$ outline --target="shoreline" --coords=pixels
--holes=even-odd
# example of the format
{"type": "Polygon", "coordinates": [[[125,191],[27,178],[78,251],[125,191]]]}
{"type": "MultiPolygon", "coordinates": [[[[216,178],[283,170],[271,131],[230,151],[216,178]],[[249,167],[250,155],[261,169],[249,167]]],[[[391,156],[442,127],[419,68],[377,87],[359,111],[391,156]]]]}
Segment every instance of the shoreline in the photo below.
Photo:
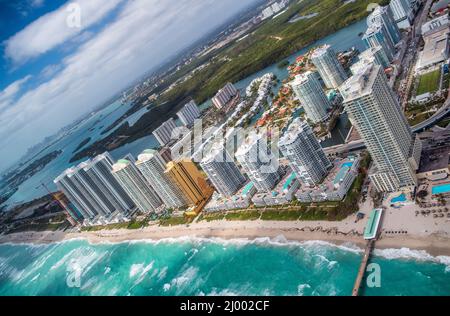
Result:
{"type": "MultiPolygon", "coordinates": [[[[202,239],[214,241],[220,240],[225,241],[241,241],[250,242],[265,239],[275,243],[303,242],[321,241],[339,246],[354,245],[363,250],[366,244],[363,238],[357,235],[353,230],[345,232],[341,231],[337,232],[309,231],[300,231],[306,227],[316,229],[324,227],[315,225],[305,226],[305,222],[263,222],[258,221],[248,222],[237,222],[216,221],[214,222],[168,227],[151,226],[137,230],[106,230],[91,232],[70,233],[58,232],[24,232],[0,236],[0,244],[30,244],[34,245],[55,243],[78,240],[85,240],[91,244],[95,245],[108,243],[115,244],[135,242],[181,241],[185,239],[202,239]]],[[[388,237],[384,236],[376,242],[375,248],[379,250],[392,249],[407,249],[425,252],[434,257],[445,256],[450,258],[450,238],[439,234],[417,235],[405,235],[388,237]]]]}

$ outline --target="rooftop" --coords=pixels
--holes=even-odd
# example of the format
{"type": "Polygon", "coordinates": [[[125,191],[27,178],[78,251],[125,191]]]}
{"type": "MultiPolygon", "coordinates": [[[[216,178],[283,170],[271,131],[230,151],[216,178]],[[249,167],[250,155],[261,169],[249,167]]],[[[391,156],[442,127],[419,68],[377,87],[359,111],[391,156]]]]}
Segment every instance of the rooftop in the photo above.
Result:
{"type": "Polygon", "coordinates": [[[303,73],[296,76],[294,80],[291,83],[292,86],[295,86],[300,85],[308,81],[313,74],[313,72],[311,71],[307,71],[303,73]]]}
{"type": "Polygon", "coordinates": [[[138,156],[138,160],[136,163],[136,164],[140,164],[149,160],[153,158],[156,153],[159,153],[155,150],[151,149],[146,149],[138,156]]]}
{"type": "Polygon", "coordinates": [[[420,59],[418,69],[424,68],[431,65],[438,63],[445,60],[448,56],[448,44],[449,30],[448,26],[433,33],[424,36],[425,45],[423,50],[420,55],[420,59]]]}
{"type": "Polygon", "coordinates": [[[279,143],[282,144],[290,144],[296,140],[299,133],[303,133],[304,129],[308,128],[308,123],[304,121],[303,121],[299,118],[297,118],[293,120],[293,121],[289,126],[287,130],[282,136],[280,139],[279,143]]]}
{"type": "Polygon", "coordinates": [[[331,46],[327,44],[324,45],[319,47],[315,49],[311,56],[311,58],[316,58],[321,56],[327,53],[331,46]]]}
{"type": "Polygon", "coordinates": [[[361,68],[351,77],[345,81],[339,89],[345,101],[349,101],[359,97],[363,95],[368,94],[372,91],[372,86],[377,74],[380,67],[379,65],[367,64],[366,66],[361,68]]]}
{"type": "Polygon", "coordinates": [[[130,164],[130,161],[125,159],[119,159],[116,164],[113,165],[113,167],[112,172],[114,173],[124,169],[125,168],[130,164]]]}
{"type": "Polygon", "coordinates": [[[336,159],[334,162],[334,166],[326,177],[321,184],[311,188],[312,187],[302,186],[300,189],[301,192],[317,193],[322,192],[332,192],[338,189],[340,184],[351,170],[357,158],[352,156],[347,157],[349,158],[343,159],[336,159]]]}

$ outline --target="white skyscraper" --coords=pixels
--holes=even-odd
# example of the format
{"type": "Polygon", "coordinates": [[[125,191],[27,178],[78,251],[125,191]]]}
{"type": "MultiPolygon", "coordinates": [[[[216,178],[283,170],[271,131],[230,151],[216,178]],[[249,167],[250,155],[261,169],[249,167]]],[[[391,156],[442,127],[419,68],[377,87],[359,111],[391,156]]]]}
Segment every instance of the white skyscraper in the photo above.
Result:
{"type": "Polygon", "coordinates": [[[134,164],[128,160],[124,159],[120,159],[113,167],[112,173],[141,211],[145,213],[154,212],[162,205],[162,202],[152,187],[148,183],[134,164]]]}
{"type": "Polygon", "coordinates": [[[177,114],[177,115],[184,126],[191,126],[198,117],[200,117],[200,112],[197,105],[196,105],[195,101],[191,101],[185,105],[177,114]]]}
{"type": "Polygon", "coordinates": [[[332,89],[337,89],[347,78],[347,74],[338,60],[336,54],[330,45],[323,45],[315,50],[312,54],[311,58],[313,63],[316,67],[327,88],[332,89]]]}
{"type": "Polygon", "coordinates": [[[235,156],[244,171],[253,183],[258,191],[263,192],[273,189],[280,179],[282,174],[279,166],[278,157],[274,156],[270,149],[267,138],[262,135],[255,132],[250,134],[249,136],[237,151],[235,156]]]}
{"type": "Polygon", "coordinates": [[[114,206],[114,208],[122,213],[127,214],[135,208],[135,205],[129,196],[111,173],[114,162],[109,153],[105,153],[96,157],[89,163],[85,166],[84,170],[93,182],[97,188],[101,191],[103,196],[114,206]]]}
{"type": "Polygon", "coordinates": [[[369,28],[373,25],[382,25],[388,35],[388,39],[391,41],[394,46],[401,40],[401,35],[398,27],[393,16],[392,9],[388,6],[377,6],[374,10],[367,18],[367,24],[369,28]]]}
{"type": "Polygon", "coordinates": [[[323,121],[327,119],[328,115],[327,111],[331,106],[331,104],[324,92],[320,83],[317,78],[317,74],[310,71],[304,73],[297,76],[291,85],[295,94],[300,101],[305,111],[308,118],[314,123],[318,123],[323,121]]]}
{"type": "Polygon", "coordinates": [[[397,100],[395,93],[388,85],[387,79],[382,68],[378,65],[369,64],[345,82],[340,91],[344,99],[345,107],[351,121],[364,141],[369,151],[377,169],[370,176],[378,191],[394,191],[400,188],[416,185],[415,171],[418,167],[420,159],[421,145],[419,139],[413,139],[410,127],[397,100]]]}
{"type": "Polygon", "coordinates": [[[172,119],[174,118],[171,118],[165,122],[158,127],[158,128],[153,131],[153,134],[162,147],[169,143],[172,139],[172,132],[176,129],[176,125],[174,120],[172,119]]]}
{"type": "Polygon", "coordinates": [[[92,198],[89,193],[85,189],[81,183],[74,176],[76,172],[76,168],[70,168],[66,170],[53,181],[57,186],[74,205],[81,214],[84,219],[88,220],[93,219],[99,215],[97,209],[97,205],[95,205],[92,198]]]}
{"type": "Polygon", "coordinates": [[[291,123],[288,129],[279,141],[279,149],[288,160],[291,167],[296,174],[298,179],[303,183],[312,186],[320,183],[328,173],[328,171],[332,166],[332,165],[319,143],[308,123],[298,118],[291,123]]]}
{"type": "Polygon", "coordinates": [[[84,219],[91,220],[98,218],[108,220],[117,215],[127,215],[135,209],[135,205],[131,199],[112,175],[111,170],[113,161],[109,154],[107,153],[97,156],[92,160],[88,160],[75,167],[69,168],[58,177],[54,181],[57,186],[75,206],[84,219]]]}
{"type": "Polygon", "coordinates": [[[222,143],[215,143],[211,149],[210,153],[201,161],[200,166],[207,175],[209,179],[219,193],[224,196],[230,196],[237,192],[242,186],[246,180],[235,163],[232,157],[222,143]]]}
{"type": "Polygon", "coordinates": [[[376,23],[367,28],[365,33],[362,38],[364,43],[367,48],[381,47],[388,58],[390,62],[395,55],[396,50],[394,45],[390,38],[389,34],[385,28],[383,27],[381,23],[376,23]]]}
{"type": "Polygon", "coordinates": [[[165,173],[166,165],[162,157],[157,151],[149,149],[144,151],[138,158],[136,165],[144,177],[150,184],[167,207],[174,208],[181,207],[187,204],[185,198],[181,192],[165,173]]]}
{"type": "Polygon", "coordinates": [[[411,23],[413,18],[413,14],[410,0],[391,0],[389,4],[390,7],[392,11],[394,19],[397,24],[399,28],[403,29],[411,27],[411,23]]]}

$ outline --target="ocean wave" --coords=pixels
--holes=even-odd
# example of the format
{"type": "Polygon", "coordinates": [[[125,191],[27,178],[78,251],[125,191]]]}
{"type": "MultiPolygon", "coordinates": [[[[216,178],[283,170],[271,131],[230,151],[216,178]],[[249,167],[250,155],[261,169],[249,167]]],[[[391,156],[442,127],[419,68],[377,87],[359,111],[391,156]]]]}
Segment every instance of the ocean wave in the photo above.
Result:
{"type": "Polygon", "coordinates": [[[298,285],[298,289],[297,292],[298,296],[303,296],[305,295],[305,291],[306,289],[310,289],[312,287],[309,284],[305,283],[306,284],[302,284],[298,285]]]}
{"type": "Polygon", "coordinates": [[[185,286],[192,281],[196,277],[199,270],[198,268],[194,267],[191,266],[185,270],[178,276],[173,279],[172,278],[171,284],[170,282],[171,287],[176,287],[179,289],[183,288],[185,286]]]}
{"type": "Polygon", "coordinates": [[[416,250],[408,248],[404,248],[398,249],[389,248],[387,249],[374,249],[374,255],[387,259],[392,260],[404,259],[420,261],[434,262],[448,266],[450,266],[450,257],[446,256],[437,256],[435,257],[423,250],[416,250]]]}
{"type": "Polygon", "coordinates": [[[134,286],[135,286],[141,283],[144,279],[148,273],[148,272],[152,270],[155,261],[151,261],[148,265],[143,264],[145,263],[133,264],[130,268],[129,277],[132,278],[138,277],[134,284],[134,286]]]}

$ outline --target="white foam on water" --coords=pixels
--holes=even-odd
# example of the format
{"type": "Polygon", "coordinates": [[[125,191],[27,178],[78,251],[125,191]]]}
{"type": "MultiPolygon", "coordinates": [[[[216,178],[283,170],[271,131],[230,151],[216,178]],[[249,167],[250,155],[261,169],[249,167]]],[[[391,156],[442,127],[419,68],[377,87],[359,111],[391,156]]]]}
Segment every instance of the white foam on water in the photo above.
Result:
{"type": "Polygon", "coordinates": [[[164,292],[166,292],[170,290],[171,286],[169,283],[165,283],[167,284],[164,284],[163,288],[164,292]]]}
{"type": "Polygon", "coordinates": [[[178,288],[182,288],[191,282],[196,276],[199,270],[198,268],[194,267],[191,266],[184,271],[178,276],[174,278],[171,282],[171,287],[174,286],[178,288]]]}
{"type": "Polygon", "coordinates": [[[389,248],[391,249],[375,249],[374,254],[389,260],[402,259],[410,260],[423,261],[433,262],[445,265],[450,267],[450,257],[446,256],[439,256],[435,257],[423,250],[415,250],[407,248],[395,249],[389,248]]]}
{"type": "Polygon", "coordinates": [[[161,280],[165,278],[167,274],[168,268],[168,266],[166,266],[162,268],[158,275],[158,280],[161,280]]]}
{"type": "Polygon", "coordinates": [[[305,295],[305,291],[306,289],[310,289],[312,287],[309,284],[305,283],[306,284],[302,284],[298,285],[298,288],[297,293],[299,296],[303,296],[305,295]]]}
{"type": "Polygon", "coordinates": [[[30,281],[30,283],[35,281],[39,278],[40,274],[39,272],[38,274],[33,277],[30,281]]]}

